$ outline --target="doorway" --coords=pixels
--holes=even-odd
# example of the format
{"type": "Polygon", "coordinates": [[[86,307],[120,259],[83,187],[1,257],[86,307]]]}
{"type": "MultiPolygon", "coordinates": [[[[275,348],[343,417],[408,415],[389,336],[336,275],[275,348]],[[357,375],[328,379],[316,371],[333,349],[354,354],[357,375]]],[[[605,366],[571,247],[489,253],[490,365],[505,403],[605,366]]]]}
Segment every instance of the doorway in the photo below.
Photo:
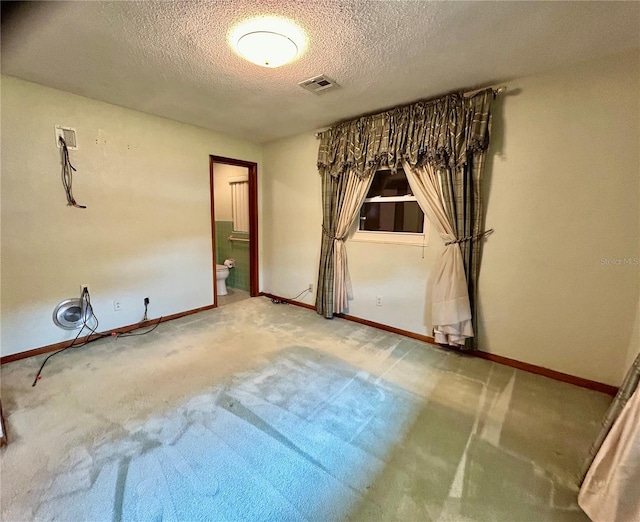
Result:
{"type": "Polygon", "coordinates": [[[223,306],[259,294],[258,265],[258,214],[257,181],[257,163],[210,155],[210,187],[213,284],[214,307],[223,306]]]}

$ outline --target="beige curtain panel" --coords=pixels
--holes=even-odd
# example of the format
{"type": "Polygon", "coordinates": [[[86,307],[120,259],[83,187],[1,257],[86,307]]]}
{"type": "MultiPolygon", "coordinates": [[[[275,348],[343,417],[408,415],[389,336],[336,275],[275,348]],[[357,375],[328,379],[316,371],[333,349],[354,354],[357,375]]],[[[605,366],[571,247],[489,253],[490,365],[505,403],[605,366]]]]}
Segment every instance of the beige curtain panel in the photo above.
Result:
{"type": "Polygon", "coordinates": [[[594,522],[635,522],[640,520],[640,355],[638,355],[628,372],[615,398],[603,419],[601,432],[592,446],[585,466],[586,474],[583,480],[578,500],[579,504],[594,522]]]}
{"type": "Polygon", "coordinates": [[[611,429],[586,476],[579,494],[578,503],[593,522],[640,522],[640,389],[637,389],[625,406],[611,429]]]}
{"type": "Polygon", "coordinates": [[[343,176],[344,189],[340,206],[337,217],[334,245],[335,264],[334,283],[334,311],[343,313],[347,308],[349,299],[353,299],[352,290],[347,261],[347,254],[345,242],[350,229],[358,215],[372,181],[372,176],[364,179],[350,171],[343,176]]]}
{"type": "Polygon", "coordinates": [[[458,243],[453,243],[456,239],[452,223],[447,215],[439,177],[434,167],[429,164],[413,168],[405,161],[404,169],[412,191],[416,197],[421,208],[438,231],[445,244],[445,248],[435,269],[435,276],[431,292],[433,333],[436,342],[458,347],[465,345],[467,338],[473,337],[472,318],[467,283],[461,251],[458,243]]]}

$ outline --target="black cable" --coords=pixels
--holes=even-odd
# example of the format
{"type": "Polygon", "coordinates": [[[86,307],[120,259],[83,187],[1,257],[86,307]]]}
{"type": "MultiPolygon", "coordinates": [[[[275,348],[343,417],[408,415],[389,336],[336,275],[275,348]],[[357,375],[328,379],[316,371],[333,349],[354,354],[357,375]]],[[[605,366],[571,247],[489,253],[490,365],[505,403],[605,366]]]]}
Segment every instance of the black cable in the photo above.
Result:
{"type": "Polygon", "coordinates": [[[51,354],[44,360],[37,373],[31,387],[35,387],[47,362],[53,357],[73,347],[81,347],[91,342],[107,336],[110,334],[97,334],[100,336],[91,340],[91,336],[95,334],[99,325],[99,322],[93,311],[88,290],[84,288],[81,298],[81,305],[83,309],[83,324],[75,338],[71,342],[69,345],[51,354]],[[85,342],[75,346],[76,341],[87,326],[88,321],[87,316],[87,311],[90,311],[89,320],[91,317],[95,318],[96,324],[94,328],[88,328],[92,331],[85,342]]]}
{"type": "Polygon", "coordinates": [[[77,203],[73,196],[72,189],[73,173],[77,169],[70,163],[69,152],[65,141],[60,135],[59,140],[61,144],[62,158],[62,181],[65,191],[68,203],[68,205],[78,208],[84,209],[87,207],[77,203]]]}
{"type": "Polygon", "coordinates": [[[146,332],[118,334],[114,332],[106,333],[96,333],[99,325],[99,321],[93,310],[90,299],[90,294],[85,287],[80,301],[86,306],[83,316],[83,325],[78,333],[68,346],[51,354],[45,359],[40,367],[32,384],[33,388],[41,378],[41,374],[48,360],[70,348],[80,348],[90,343],[106,337],[124,337],[145,335],[155,330],[162,321],[163,317],[161,316],[153,327],[146,332]],[[75,343],[85,328],[89,328],[92,332],[87,336],[87,340],[80,344],[76,345],[75,343]],[[96,324],[92,329],[86,325],[91,318],[95,319],[96,324]],[[87,319],[87,310],[89,310],[90,314],[87,319]],[[91,338],[94,334],[98,336],[91,338]]]}
{"type": "Polygon", "coordinates": [[[155,325],[149,330],[144,332],[136,333],[132,333],[128,332],[120,334],[115,334],[116,338],[135,336],[145,335],[155,330],[162,321],[163,317],[161,316],[157,321],[155,325]]]}
{"type": "Polygon", "coordinates": [[[290,298],[286,298],[287,300],[278,299],[276,298],[272,298],[271,300],[273,304],[288,304],[288,302],[287,301],[296,299],[301,296],[307,292],[310,292],[308,288],[300,292],[297,296],[290,298]]]}

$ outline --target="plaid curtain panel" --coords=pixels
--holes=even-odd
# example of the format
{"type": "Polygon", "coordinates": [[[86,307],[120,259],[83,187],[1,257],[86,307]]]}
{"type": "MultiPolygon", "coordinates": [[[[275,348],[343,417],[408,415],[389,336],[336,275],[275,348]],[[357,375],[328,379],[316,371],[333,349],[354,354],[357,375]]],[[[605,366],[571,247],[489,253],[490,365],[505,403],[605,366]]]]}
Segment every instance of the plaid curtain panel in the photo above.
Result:
{"type": "Polygon", "coordinates": [[[469,160],[463,167],[454,169],[443,169],[439,172],[442,183],[446,210],[457,238],[470,238],[459,243],[468,285],[469,298],[471,309],[474,337],[468,339],[463,349],[477,349],[477,330],[476,301],[481,251],[483,240],[481,235],[484,231],[483,206],[481,184],[484,165],[485,151],[471,153],[469,160]]]}
{"type": "Polygon", "coordinates": [[[327,174],[322,174],[322,181],[323,220],[321,242],[321,250],[316,298],[316,311],[327,318],[333,318],[334,286],[334,240],[338,216],[335,211],[337,204],[339,183],[340,179],[327,174]]]}

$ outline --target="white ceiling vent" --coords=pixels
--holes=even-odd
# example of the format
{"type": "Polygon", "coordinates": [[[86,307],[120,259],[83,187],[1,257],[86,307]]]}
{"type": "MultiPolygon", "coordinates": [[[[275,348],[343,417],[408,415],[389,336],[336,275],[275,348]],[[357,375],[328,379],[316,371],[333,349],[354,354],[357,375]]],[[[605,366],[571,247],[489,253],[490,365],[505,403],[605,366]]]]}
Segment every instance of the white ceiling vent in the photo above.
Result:
{"type": "Polygon", "coordinates": [[[320,75],[303,81],[298,84],[300,86],[304,89],[316,94],[326,90],[335,88],[340,86],[336,82],[324,75],[320,75]]]}
{"type": "Polygon", "coordinates": [[[58,148],[61,148],[60,137],[63,139],[69,150],[77,150],[76,131],[74,128],[62,126],[63,125],[56,125],[55,127],[56,141],[58,148]]]}

